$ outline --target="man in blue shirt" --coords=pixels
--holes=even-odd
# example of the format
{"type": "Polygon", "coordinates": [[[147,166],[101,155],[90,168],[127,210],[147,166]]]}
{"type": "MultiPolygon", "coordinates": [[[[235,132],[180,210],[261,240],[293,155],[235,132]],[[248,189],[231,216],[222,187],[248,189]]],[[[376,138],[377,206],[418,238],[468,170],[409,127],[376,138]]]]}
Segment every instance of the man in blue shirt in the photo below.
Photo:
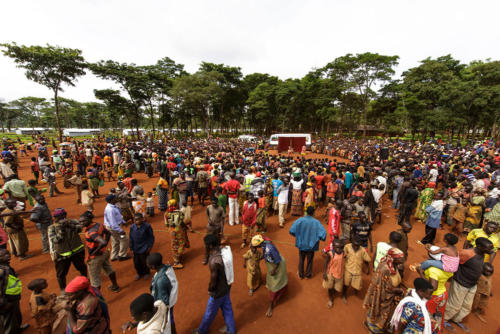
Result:
{"type": "Polygon", "coordinates": [[[312,277],[312,266],[314,254],[319,248],[319,240],[325,240],[326,236],[326,230],[317,219],[314,218],[314,208],[311,206],[307,208],[307,215],[295,221],[290,229],[289,233],[296,238],[295,246],[299,249],[299,259],[298,272],[300,279],[312,277]],[[304,274],[304,260],[307,259],[307,266],[304,274]]]}
{"type": "Polygon", "coordinates": [[[279,187],[283,184],[283,181],[279,179],[279,177],[278,173],[275,173],[272,178],[271,182],[273,189],[273,201],[272,206],[274,213],[277,213],[278,211],[278,193],[277,191],[279,187]]]}
{"type": "Polygon", "coordinates": [[[434,199],[431,205],[427,206],[425,210],[429,214],[426,221],[425,232],[426,233],[424,237],[421,241],[422,244],[434,244],[435,239],[437,230],[440,226],[441,217],[443,212],[444,204],[442,198],[444,193],[438,192],[434,197],[434,199]]]}
{"type": "Polygon", "coordinates": [[[147,266],[156,272],[153,277],[150,288],[152,294],[155,300],[161,300],[169,308],[171,325],[171,333],[176,334],[175,324],[173,310],[177,301],[178,293],[178,282],[174,270],[170,264],[163,264],[162,254],[158,253],[152,253],[147,258],[147,266]]]}
{"type": "Polygon", "coordinates": [[[136,213],[134,217],[134,223],[131,227],[129,236],[130,242],[130,248],[133,253],[133,260],[135,269],[137,273],[135,280],[139,280],[142,276],[145,280],[149,278],[149,269],[147,266],[146,260],[153,245],[155,240],[152,228],[146,221],[144,217],[141,213],[136,213]]]}
{"type": "Polygon", "coordinates": [[[118,261],[122,261],[132,258],[127,255],[128,246],[129,242],[126,233],[121,226],[125,224],[123,217],[119,208],[115,205],[118,201],[118,197],[113,194],[108,194],[105,199],[108,204],[106,206],[104,212],[104,224],[106,228],[111,234],[112,247],[111,254],[111,261],[120,260],[118,261]]]}

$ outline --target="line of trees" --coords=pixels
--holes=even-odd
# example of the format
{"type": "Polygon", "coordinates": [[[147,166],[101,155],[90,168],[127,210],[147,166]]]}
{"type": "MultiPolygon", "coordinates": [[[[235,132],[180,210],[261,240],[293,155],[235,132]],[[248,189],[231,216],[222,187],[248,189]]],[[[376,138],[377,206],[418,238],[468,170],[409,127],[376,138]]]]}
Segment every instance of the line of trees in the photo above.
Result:
{"type": "Polygon", "coordinates": [[[424,139],[431,133],[439,132],[450,137],[490,136],[497,137],[500,106],[500,61],[484,60],[464,64],[448,55],[434,59],[428,58],[421,61],[419,65],[406,71],[398,79],[394,76],[399,57],[373,53],[349,54],[335,59],[321,68],[313,69],[302,78],[282,80],[267,73],[255,73],[244,75],[239,67],[203,62],[195,73],[188,73],[182,65],[167,57],[158,60],[156,64],[143,66],[107,60],[91,63],[85,61],[80,50],[49,46],[25,46],[12,43],[0,45],[4,55],[12,58],[19,67],[25,70],[26,77],[50,89],[54,97],[50,100],[37,97],[26,97],[13,101],[0,103],[0,119],[2,130],[17,126],[32,127],[53,127],[59,129],[66,127],[90,127],[110,129],[129,128],[147,128],[156,133],[175,128],[187,132],[201,130],[207,133],[235,133],[247,131],[263,134],[274,132],[303,131],[327,134],[365,134],[369,130],[394,134],[408,133],[424,139]],[[59,96],[66,86],[75,86],[77,79],[88,72],[115,83],[119,89],[94,90],[95,98],[101,102],[79,102],[59,96]]]}

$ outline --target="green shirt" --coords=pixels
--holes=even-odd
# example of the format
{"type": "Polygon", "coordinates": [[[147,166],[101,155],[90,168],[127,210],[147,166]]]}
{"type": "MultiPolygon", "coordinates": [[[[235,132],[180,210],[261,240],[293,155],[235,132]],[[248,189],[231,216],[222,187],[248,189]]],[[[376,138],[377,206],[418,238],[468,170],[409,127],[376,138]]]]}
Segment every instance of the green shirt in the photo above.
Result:
{"type": "Polygon", "coordinates": [[[13,179],[5,183],[3,189],[8,192],[14,197],[21,198],[27,198],[28,196],[28,192],[27,187],[25,181],[17,179],[13,179]]]}

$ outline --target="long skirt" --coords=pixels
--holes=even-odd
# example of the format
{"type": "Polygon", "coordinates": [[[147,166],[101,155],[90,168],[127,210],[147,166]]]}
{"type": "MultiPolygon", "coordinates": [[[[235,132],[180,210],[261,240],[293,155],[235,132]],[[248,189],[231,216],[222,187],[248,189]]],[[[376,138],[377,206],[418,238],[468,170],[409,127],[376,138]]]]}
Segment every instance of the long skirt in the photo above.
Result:
{"type": "Polygon", "coordinates": [[[29,242],[25,231],[23,230],[19,230],[13,233],[8,233],[9,238],[9,242],[11,249],[12,253],[16,256],[22,256],[26,255],[27,252],[29,247],[29,242]]]}
{"type": "Polygon", "coordinates": [[[99,178],[95,177],[93,177],[89,179],[89,185],[90,189],[95,190],[97,190],[99,187],[99,178]]]}
{"type": "Polygon", "coordinates": [[[168,201],[168,189],[163,188],[159,188],[158,193],[158,208],[160,211],[164,211],[167,209],[168,201]]]}
{"type": "Polygon", "coordinates": [[[270,274],[274,267],[274,264],[266,262],[267,269],[266,282],[266,286],[269,291],[275,293],[287,286],[288,282],[286,267],[286,263],[285,259],[281,255],[281,261],[278,267],[276,274],[274,276],[270,274]]]}
{"type": "Polygon", "coordinates": [[[432,295],[432,297],[426,304],[428,310],[433,319],[439,324],[439,332],[441,332],[444,327],[444,316],[446,305],[448,298],[447,292],[440,295],[432,295]]]}
{"type": "Polygon", "coordinates": [[[291,215],[296,216],[302,216],[303,214],[302,194],[302,192],[299,188],[298,190],[292,190],[291,212],[291,215]]]}

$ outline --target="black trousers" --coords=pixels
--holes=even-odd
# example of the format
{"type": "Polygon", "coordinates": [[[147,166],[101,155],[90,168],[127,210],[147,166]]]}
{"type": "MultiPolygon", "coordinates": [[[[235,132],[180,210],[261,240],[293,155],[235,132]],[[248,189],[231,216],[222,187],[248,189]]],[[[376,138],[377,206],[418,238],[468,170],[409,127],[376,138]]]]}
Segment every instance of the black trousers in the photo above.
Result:
{"type": "Polygon", "coordinates": [[[298,267],[299,275],[301,278],[306,277],[312,277],[312,268],[314,253],[314,251],[300,251],[299,249],[299,262],[298,267]],[[307,259],[307,263],[306,268],[304,273],[304,263],[307,259]]]}
{"type": "Polygon", "coordinates": [[[139,276],[143,276],[149,274],[149,269],[147,266],[147,261],[146,263],[147,256],[150,254],[146,253],[141,254],[135,253],[133,253],[133,258],[134,266],[136,271],[139,276]]]}
{"type": "Polygon", "coordinates": [[[429,227],[427,224],[425,227],[425,231],[426,235],[424,237],[421,241],[423,244],[434,244],[434,239],[435,241],[437,229],[435,228],[429,227]]]}
{"type": "Polygon", "coordinates": [[[68,273],[71,263],[73,263],[74,267],[80,272],[82,276],[87,276],[87,267],[85,263],[85,251],[81,251],[74,254],[69,257],[55,261],[55,265],[56,273],[58,283],[61,290],[65,289],[66,285],[66,277],[68,273]]]}

